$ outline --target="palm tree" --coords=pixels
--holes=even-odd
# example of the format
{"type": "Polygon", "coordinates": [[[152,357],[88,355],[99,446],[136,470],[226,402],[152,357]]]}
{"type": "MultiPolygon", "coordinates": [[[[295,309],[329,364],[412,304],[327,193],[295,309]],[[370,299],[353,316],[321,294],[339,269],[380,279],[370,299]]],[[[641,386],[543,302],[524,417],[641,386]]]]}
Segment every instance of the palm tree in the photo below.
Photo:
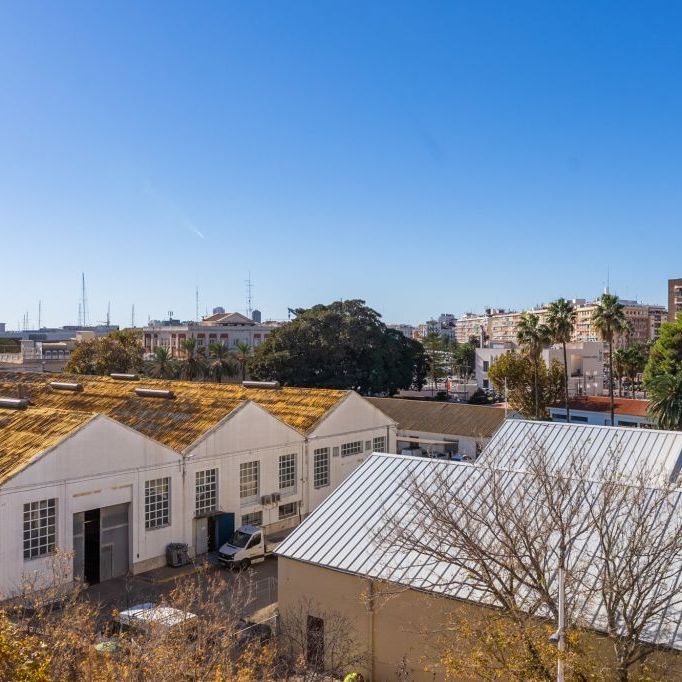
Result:
{"type": "Polygon", "coordinates": [[[532,361],[534,370],[534,389],[535,419],[539,419],[539,364],[542,351],[551,341],[551,333],[548,327],[539,323],[539,316],[533,313],[525,313],[522,318],[517,327],[517,339],[520,346],[527,354],[532,361]]]}
{"type": "Polygon", "coordinates": [[[623,391],[623,380],[627,373],[627,366],[628,360],[626,348],[619,348],[614,351],[614,377],[617,379],[619,388],[619,397],[622,397],[623,391]]]}
{"type": "Polygon", "coordinates": [[[233,352],[235,359],[240,369],[241,377],[242,382],[246,379],[246,371],[248,362],[251,355],[251,347],[246,341],[239,341],[235,344],[235,348],[233,352]]]}
{"type": "Polygon", "coordinates": [[[623,306],[616,295],[604,293],[600,298],[592,315],[592,322],[603,340],[609,344],[609,387],[611,426],[614,422],[614,396],[613,373],[613,343],[616,335],[625,333],[629,329],[629,325],[625,315],[623,306]]]}
{"type": "Polygon", "coordinates": [[[649,412],[661,429],[682,430],[682,372],[675,374],[662,374],[649,381],[649,412]]]}
{"type": "Polygon", "coordinates": [[[235,376],[237,369],[236,365],[226,344],[219,342],[211,342],[208,347],[209,355],[208,367],[210,375],[214,378],[217,383],[221,383],[223,376],[235,376]]]}
{"type": "Polygon", "coordinates": [[[180,363],[180,373],[183,378],[191,381],[196,377],[200,376],[204,372],[206,365],[205,356],[197,346],[197,341],[192,338],[181,341],[180,346],[183,351],[185,356],[180,363]]]}
{"type": "Polygon", "coordinates": [[[625,348],[625,372],[630,381],[632,396],[633,400],[635,397],[635,385],[637,377],[643,371],[646,364],[646,355],[645,346],[640,343],[635,343],[625,348]]]}
{"type": "Polygon", "coordinates": [[[147,364],[147,373],[154,378],[172,378],[176,373],[176,364],[172,357],[169,349],[165,347],[159,346],[154,349],[154,356],[147,364]]]}
{"type": "Polygon", "coordinates": [[[561,343],[563,350],[564,372],[564,392],[566,415],[566,421],[570,423],[567,355],[566,344],[570,341],[573,335],[576,319],[576,312],[572,303],[563,298],[559,298],[548,306],[547,325],[550,330],[553,343],[561,343]]]}

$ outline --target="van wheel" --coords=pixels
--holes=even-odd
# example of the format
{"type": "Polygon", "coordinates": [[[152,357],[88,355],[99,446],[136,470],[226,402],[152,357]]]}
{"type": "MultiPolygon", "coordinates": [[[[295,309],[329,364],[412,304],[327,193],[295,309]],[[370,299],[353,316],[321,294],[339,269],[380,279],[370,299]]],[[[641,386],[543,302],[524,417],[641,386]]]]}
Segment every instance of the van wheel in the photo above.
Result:
{"type": "Polygon", "coordinates": [[[250,559],[249,558],[245,558],[239,562],[239,569],[240,571],[244,571],[248,569],[250,567],[251,563],[250,559]]]}

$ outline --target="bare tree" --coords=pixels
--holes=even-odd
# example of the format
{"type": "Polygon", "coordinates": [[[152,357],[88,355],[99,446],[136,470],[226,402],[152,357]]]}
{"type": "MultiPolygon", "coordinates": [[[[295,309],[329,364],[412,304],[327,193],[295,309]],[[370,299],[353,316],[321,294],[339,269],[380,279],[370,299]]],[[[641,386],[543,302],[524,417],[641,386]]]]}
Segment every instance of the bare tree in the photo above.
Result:
{"type": "MultiPolygon", "coordinates": [[[[410,556],[410,572],[419,569],[419,587],[478,603],[502,614],[521,635],[516,644],[525,649],[522,679],[554,680],[556,662],[538,645],[537,622],[556,622],[559,611],[558,569],[565,571],[567,637],[569,642],[587,628],[601,629],[613,641],[618,679],[625,680],[657,650],[653,640],[665,632],[666,618],[679,624],[682,583],[678,578],[682,556],[682,525],[677,492],[656,472],[637,471],[624,478],[624,463],[614,451],[607,466],[598,468],[577,448],[555,462],[540,443],[524,442],[522,461],[497,460],[492,452],[474,466],[441,463],[404,477],[400,500],[392,502],[377,537],[386,551],[385,565],[394,567],[391,580],[411,579],[404,560],[410,556]]],[[[585,679],[587,666],[572,664],[570,672],[574,679],[585,679]]],[[[503,658],[491,656],[492,665],[504,667],[503,658]]]]}
{"type": "Polygon", "coordinates": [[[284,679],[300,682],[320,682],[341,677],[364,663],[366,658],[363,648],[356,639],[354,633],[354,623],[340,612],[323,609],[308,599],[302,599],[280,616],[279,633],[281,664],[279,672],[284,679]]]}

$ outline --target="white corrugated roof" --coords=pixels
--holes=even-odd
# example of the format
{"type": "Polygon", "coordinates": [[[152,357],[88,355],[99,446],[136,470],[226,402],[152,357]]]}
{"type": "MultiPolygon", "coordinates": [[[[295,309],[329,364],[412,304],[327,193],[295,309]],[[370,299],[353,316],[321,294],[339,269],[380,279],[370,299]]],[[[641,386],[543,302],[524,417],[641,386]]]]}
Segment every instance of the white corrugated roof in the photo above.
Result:
{"type": "MultiPolygon", "coordinates": [[[[374,453],[336,490],[279,546],[277,553],[284,557],[366,577],[388,581],[457,598],[478,602],[483,599],[481,590],[454,565],[417,552],[391,549],[382,544],[376,533],[388,517],[410,524],[410,511],[414,506],[408,482],[414,478],[423,482],[444,481],[453,494],[479,499],[485,496],[477,495],[491,469],[476,465],[396,455],[374,453]]],[[[569,443],[576,443],[583,447],[586,455],[600,461],[615,444],[627,455],[623,461],[652,457],[657,462],[673,468],[677,465],[682,449],[682,434],[621,428],[523,422],[507,422],[486,449],[487,454],[493,446],[506,455],[517,471],[503,471],[504,484],[530,492],[532,488],[532,478],[521,470],[522,459],[513,455],[528,446],[528,442],[541,437],[557,458],[569,450],[569,443]]],[[[682,650],[682,614],[677,606],[650,635],[650,640],[682,650]]],[[[603,629],[603,614],[598,604],[583,604],[582,614],[596,630],[603,629]]],[[[576,550],[580,560],[588,566],[596,545],[588,537],[576,550]]],[[[682,493],[674,500],[674,509],[682,511],[682,493]]],[[[425,532],[417,526],[415,533],[425,532]]]]}
{"type": "Polygon", "coordinates": [[[626,427],[614,427],[519,420],[506,420],[495,434],[483,451],[481,458],[485,457],[488,464],[496,463],[499,467],[524,470],[528,453],[533,448],[542,448],[550,461],[560,465],[574,454],[580,454],[591,470],[595,473],[604,468],[613,457],[618,457],[620,466],[625,474],[636,474],[641,468],[673,478],[677,476],[682,465],[682,432],[678,432],[626,427]]]}

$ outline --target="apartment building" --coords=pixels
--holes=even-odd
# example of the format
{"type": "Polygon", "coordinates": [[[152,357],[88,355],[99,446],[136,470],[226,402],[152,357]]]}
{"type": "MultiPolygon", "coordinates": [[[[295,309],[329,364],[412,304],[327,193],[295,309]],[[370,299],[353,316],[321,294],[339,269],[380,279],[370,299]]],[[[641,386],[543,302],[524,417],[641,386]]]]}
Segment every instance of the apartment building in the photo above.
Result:
{"type": "Polygon", "coordinates": [[[56,550],[74,553],[70,576],[94,583],[131,572],[138,573],[163,565],[166,546],[172,542],[187,542],[192,554],[202,554],[221,545],[238,525],[251,522],[273,530],[298,524],[373,451],[396,451],[396,427],[394,421],[353,391],[261,387],[144,380],[135,381],[91,376],[29,374],[0,375],[0,593],[4,598],[18,592],[24,579],[49,580],[56,550]]]}
{"type": "Polygon", "coordinates": [[[239,313],[233,312],[218,312],[204,318],[199,322],[180,322],[176,320],[152,323],[141,330],[146,355],[153,353],[157,347],[167,348],[173,357],[183,357],[182,342],[188,339],[195,339],[198,348],[205,348],[215,341],[232,347],[242,340],[254,348],[267,339],[278,323],[259,323],[239,313]]]}
{"type": "MultiPolygon", "coordinates": [[[[588,395],[601,395],[604,377],[604,356],[603,343],[595,341],[567,343],[567,358],[569,377],[569,394],[573,396],[588,395]]],[[[488,373],[492,363],[502,355],[516,349],[516,345],[511,342],[491,342],[489,347],[476,349],[475,371],[476,381],[479,388],[486,390],[493,388],[488,373]]],[[[543,350],[542,355],[544,362],[548,366],[554,361],[559,361],[563,366],[563,348],[559,343],[543,350]]]]}
{"type": "Polygon", "coordinates": [[[676,279],[668,279],[668,321],[672,322],[675,321],[677,315],[682,312],[682,278],[676,279]]]}
{"type": "Polygon", "coordinates": [[[481,315],[472,313],[466,313],[454,322],[454,332],[455,338],[458,343],[467,343],[472,337],[478,339],[485,339],[489,337],[489,327],[490,315],[487,313],[481,315]]]}
{"type": "MultiPolygon", "coordinates": [[[[485,333],[491,342],[515,343],[517,339],[517,328],[524,314],[531,313],[538,315],[541,324],[547,323],[548,310],[545,306],[523,311],[509,311],[493,310],[484,316],[473,316],[462,318],[466,321],[460,327],[469,331],[470,320],[485,326],[485,333]]],[[[616,343],[635,342],[645,342],[657,338],[660,333],[660,327],[667,314],[665,306],[645,304],[630,300],[621,300],[625,316],[631,327],[631,332],[616,341],[616,343]]],[[[584,299],[572,299],[576,314],[576,321],[572,342],[593,342],[601,340],[599,334],[593,322],[592,317],[597,305],[596,301],[588,302],[584,299]]],[[[682,302],[682,293],[679,300],[682,302]]],[[[456,322],[454,327],[458,329],[456,322]]]]}
{"type": "Polygon", "coordinates": [[[398,331],[402,334],[407,338],[411,339],[414,337],[415,329],[416,329],[413,325],[405,324],[388,324],[387,327],[396,331],[398,331]]]}

